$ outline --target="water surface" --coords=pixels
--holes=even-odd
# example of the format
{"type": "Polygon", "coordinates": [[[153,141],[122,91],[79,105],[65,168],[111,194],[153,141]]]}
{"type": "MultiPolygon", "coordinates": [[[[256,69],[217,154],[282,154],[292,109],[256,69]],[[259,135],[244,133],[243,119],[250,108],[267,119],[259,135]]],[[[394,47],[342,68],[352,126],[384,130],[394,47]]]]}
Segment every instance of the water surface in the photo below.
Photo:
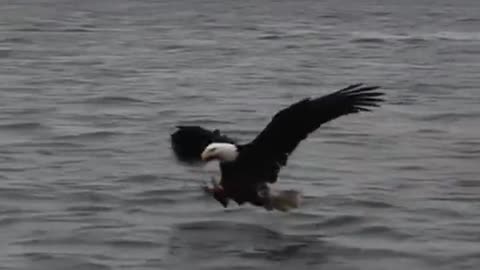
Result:
{"type": "Polygon", "coordinates": [[[480,184],[479,179],[480,143],[479,130],[480,108],[480,39],[479,24],[480,4],[474,0],[450,1],[312,1],[152,1],[83,1],[26,0],[3,3],[0,16],[0,269],[203,269],[477,269],[480,265],[480,184]],[[174,161],[168,140],[175,124],[199,124],[208,128],[218,128],[245,142],[255,137],[276,111],[304,97],[322,95],[359,81],[382,86],[389,101],[373,113],[344,117],[328,124],[301,144],[280,176],[279,188],[297,188],[305,193],[305,204],[291,213],[268,212],[251,206],[224,208],[201,192],[198,186],[216,172],[216,166],[187,167],[174,161]]]}

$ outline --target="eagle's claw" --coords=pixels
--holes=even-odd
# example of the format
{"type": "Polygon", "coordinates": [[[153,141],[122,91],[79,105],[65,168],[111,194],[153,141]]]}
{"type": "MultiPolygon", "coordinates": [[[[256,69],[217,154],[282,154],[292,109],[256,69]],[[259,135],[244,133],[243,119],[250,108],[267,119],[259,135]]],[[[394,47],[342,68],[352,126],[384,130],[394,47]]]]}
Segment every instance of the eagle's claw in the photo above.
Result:
{"type": "Polygon", "coordinates": [[[219,183],[213,176],[210,181],[211,185],[209,185],[206,181],[202,187],[203,190],[208,194],[214,194],[216,191],[223,190],[222,186],[219,183]]]}
{"type": "Polygon", "coordinates": [[[203,185],[201,186],[205,193],[206,192],[208,194],[213,194],[214,190],[214,187],[210,187],[206,181],[205,181],[203,185]]]}
{"type": "Polygon", "coordinates": [[[215,188],[219,188],[220,186],[219,182],[214,178],[216,177],[211,177],[210,181],[213,187],[215,188]]]}

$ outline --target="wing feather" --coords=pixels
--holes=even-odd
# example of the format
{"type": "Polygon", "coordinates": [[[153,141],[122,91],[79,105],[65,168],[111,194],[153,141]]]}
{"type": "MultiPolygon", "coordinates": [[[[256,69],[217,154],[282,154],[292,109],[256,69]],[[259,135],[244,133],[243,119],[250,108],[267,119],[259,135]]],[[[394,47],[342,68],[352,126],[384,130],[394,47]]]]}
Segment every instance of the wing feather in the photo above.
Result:
{"type": "MultiPolygon", "coordinates": [[[[295,149],[301,141],[323,124],[341,116],[364,111],[370,111],[370,108],[379,106],[379,103],[383,101],[381,97],[384,93],[376,91],[379,87],[375,86],[364,86],[361,84],[354,84],[330,94],[314,99],[309,98],[301,100],[282,110],[275,114],[271,121],[255,139],[245,146],[237,161],[251,165],[256,164],[256,172],[250,172],[268,176],[267,182],[275,182],[280,168],[286,164],[288,157],[295,149]]],[[[254,177],[258,182],[259,177],[254,177]]]]}

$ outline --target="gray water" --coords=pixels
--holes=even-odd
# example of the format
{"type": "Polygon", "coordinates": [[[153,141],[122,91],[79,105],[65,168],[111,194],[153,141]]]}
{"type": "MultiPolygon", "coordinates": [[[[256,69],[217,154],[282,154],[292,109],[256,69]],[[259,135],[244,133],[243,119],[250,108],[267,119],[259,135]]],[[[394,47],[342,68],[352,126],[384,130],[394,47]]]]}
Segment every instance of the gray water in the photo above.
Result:
{"type": "Polygon", "coordinates": [[[480,31],[480,2],[476,0],[450,1],[445,0],[277,1],[153,1],[3,0],[0,13],[0,269],[400,269],[480,269],[480,31]],[[168,142],[176,124],[195,124],[220,129],[245,143],[256,136],[276,111],[302,98],[322,95],[357,82],[383,86],[388,101],[374,112],[343,117],[325,125],[301,144],[281,173],[277,188],[297,188],[305,194],[302,207],[289,213],[271,212],[249,206],[223,208],[199,190],[203,182],[218,173],[215,163],[204,167],[189,167],[175,162],[168,142]]]}

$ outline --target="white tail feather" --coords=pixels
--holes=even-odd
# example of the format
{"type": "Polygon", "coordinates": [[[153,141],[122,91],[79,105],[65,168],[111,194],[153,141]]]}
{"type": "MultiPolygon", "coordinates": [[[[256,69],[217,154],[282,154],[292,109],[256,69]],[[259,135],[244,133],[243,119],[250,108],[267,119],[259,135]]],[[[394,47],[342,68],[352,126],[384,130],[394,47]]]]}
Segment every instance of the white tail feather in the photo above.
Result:
{"type": "Polygon", "coordinates": [[[283,190],[275,191],[271,190],[270,195],[270,208],[285,212],[295,208],[299,207],[301,203],[301,194],[299,191],[293,190],[283,190]]]}

